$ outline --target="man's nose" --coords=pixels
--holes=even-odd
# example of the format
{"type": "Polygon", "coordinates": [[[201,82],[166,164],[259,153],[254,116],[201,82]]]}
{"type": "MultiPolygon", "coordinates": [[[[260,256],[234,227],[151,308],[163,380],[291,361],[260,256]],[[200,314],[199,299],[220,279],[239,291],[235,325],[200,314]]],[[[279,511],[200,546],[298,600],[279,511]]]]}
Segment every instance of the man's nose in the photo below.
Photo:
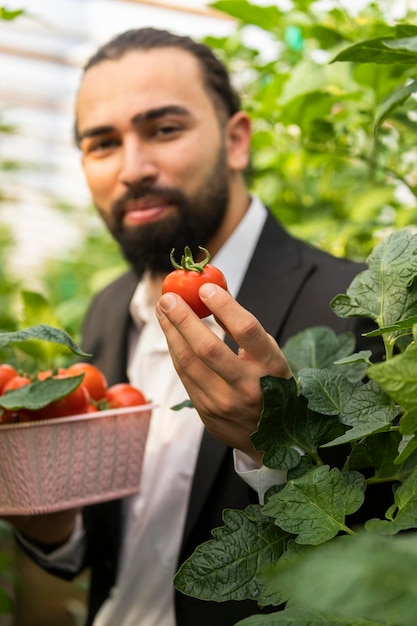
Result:
{"type": "Polygon", "coordinates": [[[131,138],[124,143],[122,154],[122,162],[120,172],[120,180],[128,187],[135,184],[146,182],[152,182],[157,178],[158,170],[153,151],[137,138],[131,138]]]}

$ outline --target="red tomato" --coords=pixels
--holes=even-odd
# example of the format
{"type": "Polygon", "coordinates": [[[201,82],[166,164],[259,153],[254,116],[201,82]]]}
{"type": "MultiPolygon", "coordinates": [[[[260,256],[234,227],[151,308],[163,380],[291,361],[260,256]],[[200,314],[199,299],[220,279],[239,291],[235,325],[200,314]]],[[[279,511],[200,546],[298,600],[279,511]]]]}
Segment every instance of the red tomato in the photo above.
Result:
{"type": "Polygon", "coordinates": [[[4,393],[3,392],[3,389],[7,382],[11,379],[17,376],[18,374],[14,367],[8,364],[0,364],[0,394],[4,393]]]}
{"type": "MultiPolygon", "coordinates": [[[[87,413],[89,411],[90,397],[87,388],[81,383],[76,389],[66,396],[58,400],[52,402],[43,408],[36,410],[26,410],[22,411],[25,419],[33,420],[50,419],[87,413]]],[[[69,377],[65,374],[59,374],[54,377],[58,379],[69,377]]]]}
{"type": "MultiPolygon", "coordinates": [[[[43,370],[39,372],[38,371],[37,378],[39,380],[44,380],[48,378],[53,376],[54,374],[53,370],[49,369],[50,370],[43,370]]],[[[66,370],[63,368],[59,368],[57,373],[60,374],[64,374],[66,370]]]]}
{"type": "Polygon", "coordinates": [[[18,389],[22,387],[31,383],[31,381],[28,377],[21,375],[17,375],[12,378],[4,385],[3,389],[3,393],[6,393],[8,391],[18,389]]]}
{"type": "Polygon", "coordinates": [[[95,366],[91,364],[83,362],[79,362],[74,364],[67,368],[67,375],[74,376],[84,373],[84,378],[82,383],[87,389],[92,399],[98,401],[105,397],[107,386],[107,381],[103,373],[95,366]]]}
{"type": "Polygon", "coordinates": [[[110,409],[140,405],[148,403],[142,392],[128,383],[120,383],[109,387],[106,392],[106,398],[110,409]]]}
{"type": "Polygon", "coordinates": [[[212,313],[200,299],[198,293],[200,286],[206,283],[214,283],[226,290],[227,286],[226,280],[222,272],[214,266],[209,264],[210,256],[209,252],[200,246],[198,247],[205,252],[206,256],[204,260],[199,263],[194,262],[190,248],[186,246],[183,257],[180,265],[177,264],[173,257],[174,250],[171,251],[171,261],[175,269],[167,275],[162,284],[162,293],[173,292],[181,296],[200,318],[206,317],[212,313]]]}

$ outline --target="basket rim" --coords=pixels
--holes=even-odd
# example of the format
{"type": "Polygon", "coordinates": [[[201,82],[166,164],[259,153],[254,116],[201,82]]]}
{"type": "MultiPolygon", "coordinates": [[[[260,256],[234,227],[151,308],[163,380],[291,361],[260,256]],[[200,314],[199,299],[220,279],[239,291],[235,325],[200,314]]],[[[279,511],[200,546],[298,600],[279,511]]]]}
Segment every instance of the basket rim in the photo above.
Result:
{"type": "Polygon", "coordinates": [[[102,419],[106,417],[110,417],[127,414],[147,412],[153,409],[156,405],[153,403],[148,403],[127,407],[120,407],[120,408],[100,410],[89,413],[78,414],[74,415],[40,420],[29,421],[0,425],[0,437],[2,431],[26,428],[35,428],[42,425],[58,425],[63,423],[102,419]]]}

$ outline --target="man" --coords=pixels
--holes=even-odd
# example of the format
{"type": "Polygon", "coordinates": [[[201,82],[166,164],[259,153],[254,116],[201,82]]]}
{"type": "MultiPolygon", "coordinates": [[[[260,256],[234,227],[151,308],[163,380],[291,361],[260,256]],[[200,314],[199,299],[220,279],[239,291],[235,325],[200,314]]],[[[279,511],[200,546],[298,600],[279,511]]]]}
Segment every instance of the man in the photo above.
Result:
{"type": "Polygon", "coordinates": [[[43,566],[60,575],[71,577],[85,566],[91,566],[92,576],[88,622],[97,626],[229,626],[260,610],[254,602],[205,603],[173,592],[172,579],[180,563],[221,524],[224,508],[242,508],[261,497],[271,478],[248,440],[259,418],[261,403],[259,380],[261,375],[291,376],[291,372],[277,345],[304,328],[319,324],[332,326],[337,332],[353,329],[360,337],[359,325],[335,317],[328,304],[333,296],[345,290],[360,267],[325,254],[289,237],[257,198],[248,193],[243,174],[249,163],[250,121],[231,85],[226,71],[209,49],[188,39],[153,29],[126,32],[101,48],[86,65],[76,103],[76,137],[82,153],[83,168],[96,207],[133,269],[102,292],[93,302],[84,325],[84,346],[112,384],[128,379],[158,405],[153,414],[138,494],[126,500],[86,507],[82,514],[76,511],[16,521],[20,542],[43,566]],[[200,244],[208,249],[227,279],[229,293],[207,285],[200,294],[222,325],[197,319],[181,299],[168,293],[159,302],[162,280],[171,269],[169,255],[173,247],[179,257],[187,244],[196,255],[200,244]],[[172,412],[171,407],[190,395],[207,428],[194,409],[172,412]],[[168,351],[166,337],[170,347],[177,374],[168,351]]]}

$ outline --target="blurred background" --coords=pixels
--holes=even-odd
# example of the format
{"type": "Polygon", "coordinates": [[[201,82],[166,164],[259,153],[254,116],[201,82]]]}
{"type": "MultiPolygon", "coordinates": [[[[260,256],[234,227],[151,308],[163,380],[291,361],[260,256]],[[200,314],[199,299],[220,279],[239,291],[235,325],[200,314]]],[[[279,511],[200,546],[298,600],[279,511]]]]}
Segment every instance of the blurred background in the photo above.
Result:
{"type": "MultiPolygon", "coordinates": [[[[277,2],[258,0],[221,0],[212,3],[196,0],[12,0],[0,0],[0,241],[0,330],[16,330],[29,322],[52,321],[78,338],[82,318],[93,294],[124,270],[125,264],[92,207],[80,167],[80,155],[73,142],[73,105],[83,64],[96,47],[114,34],[133,27],[154,26],[206,40],[229,67],[253,121],[253,157],[250,184],[292,233],[339,256],[365,260],[375,244],[395,228],[415,227],[417,215],[416,103],[414,94],[388,115],[373,133],[382,106],[395,90],[415,79],[414,63],[380,63],[371,54],[360,63],[332,62],[338,53],[362,40],[392,35],[393,28],[416,23],[417,0],[284,0],[277,2]]],[[[69,626],[82,623],[88,575],[72,584],[59,582],[37,570],[20,551],[15,552],[6,527],[2,528],[0,553],[9,556],[0,562],[0,583],[15,596],[15,607],[10,614],[0,612],[0,626],[69,626]]]]}

